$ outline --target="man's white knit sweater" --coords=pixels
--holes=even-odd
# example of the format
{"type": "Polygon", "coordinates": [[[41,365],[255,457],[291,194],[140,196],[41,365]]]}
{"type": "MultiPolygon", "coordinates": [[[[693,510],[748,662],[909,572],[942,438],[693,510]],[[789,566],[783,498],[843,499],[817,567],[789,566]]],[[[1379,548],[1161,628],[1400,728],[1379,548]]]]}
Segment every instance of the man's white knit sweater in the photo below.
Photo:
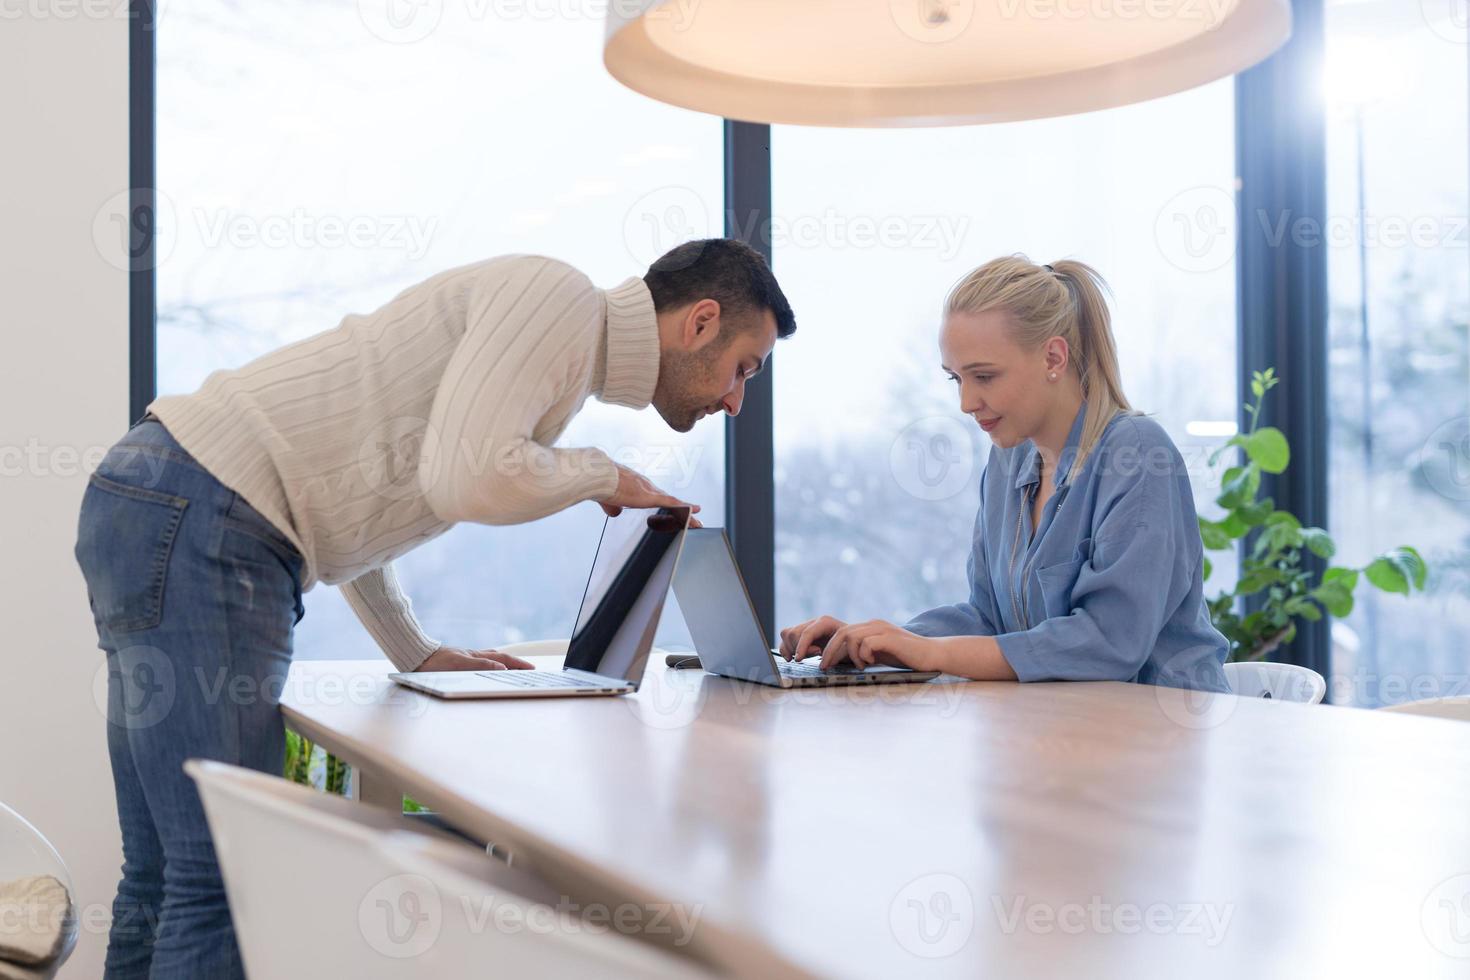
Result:
{"type": "Polygon", "coordinates": [[[302,587],[338,583],[364,626],[400,670],[413,670],[441,645],[421,631],[389,563],[459,521],[507,525],[539,519],[581,501],[607,499],[617,488],[617,467],[602,450],[550,448],[588,397],[639,410],[651,402],[659,372],[659,339],[653,301],[643,281],[636,277],[603,291],[566,263],[535,256],[506,256],[452,269],[406,289],[372,314],[346,316],[338,327],[276,351],[235,370],[215,372],[195,394],[159,398],[150,407],[176,440],[222,483],[238,493],[293,541],[305,560],[302,587]]]}

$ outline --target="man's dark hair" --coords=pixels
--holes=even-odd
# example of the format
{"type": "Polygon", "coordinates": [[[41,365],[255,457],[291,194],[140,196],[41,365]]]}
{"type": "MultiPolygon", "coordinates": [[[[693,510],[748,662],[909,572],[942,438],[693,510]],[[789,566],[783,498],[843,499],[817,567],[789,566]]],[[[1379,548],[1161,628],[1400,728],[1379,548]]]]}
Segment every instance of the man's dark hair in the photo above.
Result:
{"type": "Polygon", "coordinates": [[[778,338],[788,338],[796,329],[793,311],[761,253],[739,240],[716,238],[690,241],[674,248],[655,261],[643,278],[652,296],[656,311],[674,308],[708,298],[718,302],[724,315],[739,317],[765,310],[771,311],[776,321],[778,338]]]}

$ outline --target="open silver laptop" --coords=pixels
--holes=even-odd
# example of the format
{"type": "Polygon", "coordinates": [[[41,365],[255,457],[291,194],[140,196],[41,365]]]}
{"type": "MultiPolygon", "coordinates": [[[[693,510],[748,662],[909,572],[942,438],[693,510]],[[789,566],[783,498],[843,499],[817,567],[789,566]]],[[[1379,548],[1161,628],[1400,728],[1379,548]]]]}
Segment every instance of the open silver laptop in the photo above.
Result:
{"type": "Polygon", "coordinates": [[[674,592],[704,670],[719,675],[782,688],[814,686],[918,682],[932,680],[941,674],[879,665],[864,669],[842,664],[825,671],[813,664],[784,661],[769,643],[756,614],[723,528],[697,528],[688,530],[674,578],[674,592]]]}
{"type": "Polygon", "coordinates": [[[638,690],[686,533],[691,510],[682,507],[623,511],[619,516],[606,520],[561,671],[518,670],[456,671],[390,674],[396,683],[443,698],[464,699],[618,695],[638,690]]]}

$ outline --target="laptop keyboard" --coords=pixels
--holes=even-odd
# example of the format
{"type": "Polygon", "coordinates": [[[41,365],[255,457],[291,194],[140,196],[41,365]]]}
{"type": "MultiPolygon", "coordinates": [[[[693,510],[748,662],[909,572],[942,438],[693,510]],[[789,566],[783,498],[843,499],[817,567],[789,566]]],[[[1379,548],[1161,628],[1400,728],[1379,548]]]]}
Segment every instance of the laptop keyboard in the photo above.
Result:
{"type": "Polygon", "coordinates": [[[795,677],[817,677],[838,674],[848,674],[863,673],[864,671],[849,665],[840,665],[828,670],[823,670],[817,665],[804,662],[783,662],[778,662],[778,667],[783,674],[795,677]]]}
{"type": "MultiPolygon", "coordinates": [[[[595,682],[551,671],[515,670],[510,669],[502,671],[476,672],[480,676],[513,686],[525,688],[582,688],[598,686],[595,682]]],[[[606,686],[616,686],[610,682],[606,686]]]]}

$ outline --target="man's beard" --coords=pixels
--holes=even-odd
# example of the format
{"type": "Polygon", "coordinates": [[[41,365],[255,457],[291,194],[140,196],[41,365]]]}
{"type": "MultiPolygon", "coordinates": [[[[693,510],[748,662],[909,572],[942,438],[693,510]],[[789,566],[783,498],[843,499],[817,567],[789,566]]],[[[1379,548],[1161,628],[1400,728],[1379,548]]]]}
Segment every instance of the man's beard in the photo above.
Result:
{"type": "Polygon", "coordinates": [[[677,432],[688,432],[711,403],[699,393],[713,389],[711,379],[720,351],[687,353],[680,351],[669,351],[662,354],[653,405],[665,422],[677,432]]]}

